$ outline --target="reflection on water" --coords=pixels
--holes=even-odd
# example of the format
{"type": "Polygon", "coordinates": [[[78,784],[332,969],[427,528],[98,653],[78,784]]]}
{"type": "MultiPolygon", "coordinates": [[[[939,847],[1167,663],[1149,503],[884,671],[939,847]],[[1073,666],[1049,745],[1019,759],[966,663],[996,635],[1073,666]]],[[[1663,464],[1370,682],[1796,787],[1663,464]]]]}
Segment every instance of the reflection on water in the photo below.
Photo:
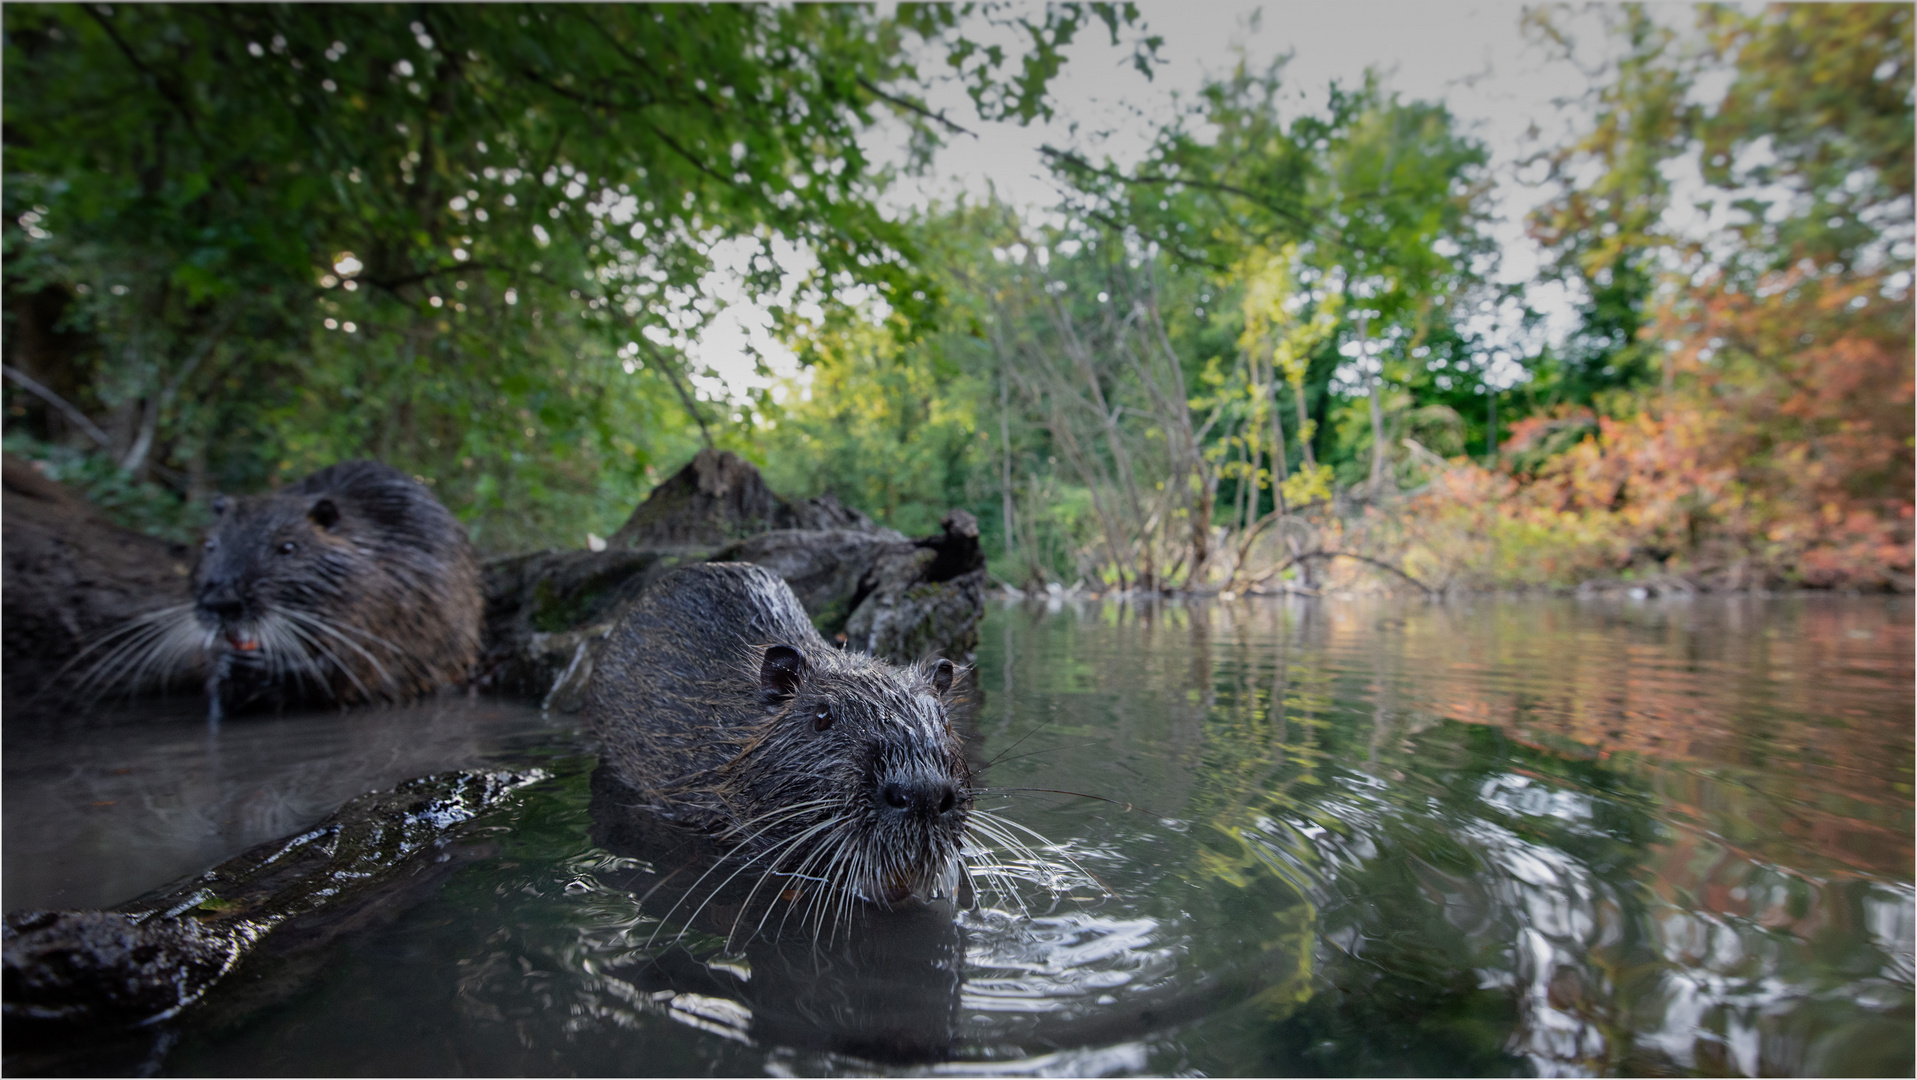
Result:
{"type": "Polygon", "coordinates": [[[354,796],[434,772],[483,766],[520,740],[553,736],[553,723],[525,706],[448,696],[406,707],[241,716],[209,731],[203,701],[188,699],[105,710],[7,718],[4,761],[4,908],[105,907],[217,863],[251,846],[308,828],[354,796]]]}
{"type": "MultiPolygon", "coordinates": [[[[1192,824],[1187,883],[1232,894],[1282,879],[1311,904],[1313,979],[1298,1000],[1203,1022],[1206,1071],[1449,1072],[1909,1072],[1911,1023],[1911,619],[1907,603],[1731,602],[1660,607],[1531,602],[1457,607],[1337,605],[1160,611],[1154,619],[1116,609],[999,625],[997,682],[1018,700],[1054,710],[1054,738],[1079,746],[1025,772],[1029,783],[1135,797],[1192,824]]],[[[1185,925],[1216,925],[1188,906],[1185,925]]]]}
{"type": "Polygon", "coordinates": [[[853,942],[817,938],[792,911],[674,875],[711,863],[692,836],[609,809],[585,747],[556,741],[557,776],[475,830],[443,884],[329,946],[319,964],[271,948],[240,971],[262,986],[298,966],[298,989],[262,1007],[239,979],[182,1031],[163,1067],[172,1072],[1038,1073],[1377,1074],[1909,1073],[1912,1069],[1912,612],[1908,602],[1816,598],[1644,604],[1535,600],[1444,605],[1345,602],[995,610],[983,628],[976,730],[982,804],[1049,836],[1062,872],[1002,896],[983,888],[975,910],[864,917],[853,942]]]}
{"type": "Polygon", "coordinates": [[[621,861],[614,865],[594,853],[572,861],[578,875],[569,892],[604,891],[612,904],[625,903],[630,917],[616,934],[592,933],[597,953],[579,958],[630,1011],[658,1014],[710,1033],[747,1042],[807,1048],[878,1061],[937,1061],[951,1055],[964,951],[949,902],[900,912],[850,911],[780,899],[782,889],[803,887],[803,880],[780,876],[743,849],[728,854],[696,834],[625,805],[632,795],[601,767],[591,776],[591,838],[598,849],[621,861]]]}

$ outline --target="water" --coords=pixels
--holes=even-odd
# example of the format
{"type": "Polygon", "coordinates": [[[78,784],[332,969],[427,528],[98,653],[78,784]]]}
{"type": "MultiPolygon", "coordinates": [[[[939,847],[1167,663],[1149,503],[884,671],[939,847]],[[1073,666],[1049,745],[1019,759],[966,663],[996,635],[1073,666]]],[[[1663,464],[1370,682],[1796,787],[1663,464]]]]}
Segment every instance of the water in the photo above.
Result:
{"type": "Polygon", "coordinates": [[[452,695],[413,706],[235,718],[209,733],[203,700],[173,700],[8,719],[4,758],[4,875],[0,880],[5,909],[104,907],[207,867],[254,845],[304,830],[353,796],[437,771],[484,765],[514,757],[513,748],[547,743],[566,729],[518,704],[452,695]]]}
{"type": "Polygon", "coordinates": [[[1909,601],[1797,597],[1768,600],[1237,603],[996,609],[987,617],[978,658],[980,802],[1052,839],[1011,899],[984,889],[975,911],[866,915],[836,940],[793,923],[790,905],[744,904],[743,885],[688,887],[711,857],[693,837],[628,812],[594,776],[590,743],[526,710],[490,703],[228,723],[216,752],[187,716],[105,724],[83,739],[7,733],[6,904],[17,907],[16,874],[100,808],[41,814],[39,849],[15,813],[45,796],[83,802],[142,745],[183,793],[68,858],[134,892],[116,863],[160,846],[174,863],[219,858],[243,839],[224,824],[249,777],[292,828],[325,812],[326,792],[379,786],[403,772],[498,761],[542,763],[555,777],[473,824],[447,863],[409,875],[320,934],[279,933],[184,1023],[135,1049],[164,1073],[1128,1074],[1908,1074],[1913,1070],[1912,609],[1909,601]]]}

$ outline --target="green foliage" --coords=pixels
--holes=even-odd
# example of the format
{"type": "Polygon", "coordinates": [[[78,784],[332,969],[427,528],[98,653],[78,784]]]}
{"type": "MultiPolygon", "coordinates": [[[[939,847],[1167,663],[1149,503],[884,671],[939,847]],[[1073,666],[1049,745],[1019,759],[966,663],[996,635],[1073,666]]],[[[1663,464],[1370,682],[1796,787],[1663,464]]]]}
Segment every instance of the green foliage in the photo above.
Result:
{"type": "Polygon", "coordinates": [[[1545,403],[1590,404],[1642,386],[1657,379],[1660,366],[1657,355],[1640,337],[1649,317],[1646,309],[1655,279],[1646,268],[1642,253],[1625,256],[1589,276],[1586,299],[1579,306],[1580,325],[1559,348],[1549,351],[1534,368],[1536,375],[1527,392],[1545,403]]]}
{"type": "Polygon", "coordinates": [[[785,388],[787,400],[757,444],[769,484],[781,492],[804,498],[828,492],[871,513],[879,521],[909,534],[933,533],[947,508],[972,502],[977,495],[966,490],[972,473],[988,471],[992,456],[976,414],[984,392],[976,372],[966,370],[946,357],[947,350],[964,347],[964,338],[942,334],[906,350],[886,329],[866,323],[852,323],[813,339],[813,365],[785,388]]]}
{"type": "Polygon", "coordinates": [[[1277,122],[1277,71],[1211,87],[1204,119],[1228,134],[1214,144],[1175,128],[1161,133],[1152,161],[1130,176],[1058,153],[1079,216],[1057,229],[1029,229],[1001,206],[954,207],[917,222],[918,248],[945,271],[935,285],[948,308],[945,329],[903,344],[875,331],[834,329],[805,337],[810,399],[791,396],[763,444],[769,472],[800,492],[829,489],[887,521],[932,523],[942,503],[968,505],[981,517],[996,572],[1008,581],[1204,582],[1217,559],[1212,529],[1251,529],[1274,512],[1280,480],[1290,505],[1328,504],[1334,476],[1364,472],[1373,439],[1341,422],[1363,412],[1368,384],[1338,381],[1356,306],[1387,350],[1390,455],[1413,430],[1448,449],[1463,450],[1483,361],[1458,332],[1452,312],[1476,285],[1483,149],[1455,132],[1443,109],[1389,98],[1372,82],[1353,94],[1334,90],[1332,115],[1277,122]],[[1288,198],[1327,228],[1304,228],[1281,212],[1288,198]]]}
{"type": "MultiPolygon", "coordinates": [[[[112,433],[104,452],[133,476],[182,474],[181,495],[269,486],[342,456],[376,455],[426,478],[492,548],[579,541],[579,524],[604,526],[645,489],[654,463],[677,461],[694,446],[686,380],[674,355],[715,313],[701,286],[722,244],[742,264],[749,291],[814,299],[838,319],[837,290],[859,283],[877,290],[903,327],[924,322],[937,300],[904,229],[873,205],[890,176],[869,159],[860,138],[882,114],[902,118],[925,148],[940,131],[912,95],[922,79],[909,56],[948,57],[974,94],[1011,119],[1045,115],[1045,90],[1078,27],[1097,19],[1117,42],[1136,12],[1105,4],[1066,4],[1028,15],[992,8],[982,16],[1029,36],[1029,53],[976,58],[963,33],[973,8],[910,8],[895,18],[850,5],[14,6],[6,9],[6,282],[10,338],[74,337],[68,352],[42,352],[27,364],[112,433]],[[816,265],[793,281],[772,255],[781,244],[805,250],[816,265]],[[38,296],[51,297],[53,314],[29,326],[38,296]]],[[[1135,43],[1134,60],[1148,66],[1153,42],[1135,43]]]]}
{"type": "MultiPolygon", "coordinates": [[[[1805,261],[1826,271],[1873,270],[1900,259],[1887,235],[1909,218],[1913,186],[1912,15],[1898,4],[1779,5],[1752,14],[1713,4],[1696,8],[1700,37],[1687,42],[1645,8],[1632,6],[1611,13],[1609,31],[1625,48],[1610,77],[1594,84],[1595,124],[1579,139],[1539,155],[1562,192],[1534,216],[1534,233],[1553,250],[1561,271],[1583,279],[1592,298],[1586,324],[1600,333],[1635,330],[1641,319],[1619,317],[1618,302],[1626,296],[1637,313],[1652,284],[1651,261],[1660,250],[1692,262],[1692,271],[1721,271],[1749,287],[1758,275],[1805,261]],[[1673,231],[1664,214],[1670,202],[1672,165],[1691,165],[1709,187],[1696,210],[1728,209],[1729,226],[1714,244],[1673,231]],[[1729,79],[1720,99],[1708,101],[1699,91],[1707,77],[1729,79]]],[[[1578,48],[1545,11],[1526,17],[1531,25],[1569,54],[1578,48]]]]}
{"type": "MultiPolygon", "coordinates": [[[[1277,65],[1215,77],[1131,167],[1050,147],[1063,213],[1039,226],[992,202],[897,216],[878,207],[892,175],[870,151],[879,120],[902,121],[913,169],[957,126],[924,104],[931,81],[957,81],[989,121],[1052,117],[1046,91],[1079,34],[1097,31],[1148,76],[1158,47],[1130,5],[754,6],[10,6],[6,11],[4,294],[11,363],[45,392],[7,385],[8,439],[139,527],[186,536],[207,493],[267,488],[343,456],[378,456],[428,482],[493,551],[608,535],[655,481],[706,443],[746,452],[791,496],[832,493],[906,533],[927,533],[952,505],[977,513],[994,573],[1008,581],[1234,587],[1244,569],[1365,532],[1415,546],[1416,522],[1379,520],[1395,489],[1450,500],[1426,522],[1493,582],[1569,581],[1621,559],[1662,558],[1728,462],[1676,461],[1661,431],[1765,433],[1766,455],[1817,492],[1821,527],[1779,517],[1781,535],[1865,534],[1831,566],[1875,565],[1905,534],[1888,522],[1910,448],[1886,444],[1882,415],[1908,403],[1887,359],[1907,346],[1911,199],[1911,11],[1891,4],[1699,9],[1693,34],[1638,6],[1604,13],[1620,56],[1594,87],[1592,129],[1536,158],[1559,191],[1530,223],[1581,306],[1578,332],[1540,356],[1501,356],[1470,318],[1519,288],[1490,282],[1487,152],[1440,104],[1401,99],[1370,75],[1304,111],[1277,65]],[[735,267],[807,368],[751,402],[697,401],[684,350],[714,318],[718,267],[735,267]],[[1689,172],[1731,224],[1708,238],[1679,233],[1673,179],[1689,172]],[[1673,428],[1668,409],[1690,386],[1695,415],[1673,428]],[[1530,376],[1514,388],[1489,373],[1513,360],[1530,376]]],[[[1538,35],[1576,49],[1547,11],[1526,17],[1538,35]]]]}
{"type": "Polygon", "coordinates": [[[1913,16],[1910,7],[1893,4],[1780,5],[1754,14],[1713,6],[1700,14],[1716,59],[1733,63],[1736,76],[1721,102],[1699,123],[1705,179],[1722,188],[1742,190],[1736,204],[1750,219],[1741,231],[1752,249],[1771,255],[1770,269],[1802,259],[1866,270],[1883,258],[1884,228],[1898,217],[1908,220],[1913,192],[1913,16]],[[1744,156],[1760,142],[1775,160],[1744,156]],[[1759,190],[1770,184],[1781,185],[1788,195],[1759,190]]]}
{"type": "MultiPolygon", "coordinates": [[[[1289,245],[1296,254],[1286,313],[1301,326],[1328,319],[1336,329],[1320,334],[1305,370],[1285,373],[1291,394],[1307,398],[1305,424],[1313,433],[1313,455],[1335,463],[1353,458],[1354,445],[1332,431],[1342,402],[1368,392],[1367,375],[1351,367],[1340,384],[1341,346],[1358,338],[1361,317],[1385,381],[1464,416],[1471,433],[1482,431],[1482,380],[1490,351],[1466,340],[1459,328],[1462,305],[1489,295],[1481,276],[1493,243],[1482,227],[1488,185],[1485,147],[1463,133],[1442,105],[1398,100],[1370,77],[1356,90],[1333,85],[1323,112],[1287,115],[1283,61],[1259,73],[1241,67],[1206,87],[1194,115],[1161,131],[1147,159],[1130,172],[1058,151],[1052,158],[1075,211],[1155,245],[1172,262],[1207,268],[1221,293],[1237,293],[1260,282],[1242,260],[1289,245]]],[[[1286,454],[1294,469],[1307,461],[1300,445],[1286,454]]],[[[1245,329],[1263,338],[1256,315],[1245,329]]]]}
{"type": "Polygon", "coordinates": [[[115,523],[130,529],[177,542],[195,542],[211,519],[203,503],[184,503],[162,485],[149,481],[137,481],[106,459],[63,445],[49,444],[18,430],[6,433],[3,449],[35,464],[42,474],[79,492],[115,523]]]}

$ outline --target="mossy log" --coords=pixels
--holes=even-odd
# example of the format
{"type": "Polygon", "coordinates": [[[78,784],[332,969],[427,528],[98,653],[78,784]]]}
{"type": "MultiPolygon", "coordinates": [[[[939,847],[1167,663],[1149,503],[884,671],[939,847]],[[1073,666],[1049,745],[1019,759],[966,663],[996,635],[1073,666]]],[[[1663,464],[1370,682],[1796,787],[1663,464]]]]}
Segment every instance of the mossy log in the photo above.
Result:
{"type": "MultiPolygon", "coordinates": [[[[705,451],[651,494],[602,551],[549,551],[494,559],[485,566],[485,649],[475,677],[481,688],[540,700],[565,712],[575,708],[600,639],[646,586],[679,564],[710,559],[759,563],[786,578],[820,631],[829,639],[899,662],[942,656],[965,662],[974,649],[985,581],[976,522],[966,511],[953,510],[935,535],[913,540],[829,498],[791,502],[768,490],[754,466],[731,454],[705,451]]],[[[72,493],[9,455],[5,471],[5,696],[22,704],[45,688],[86,643],[142,612],[189,601],[190,550],[117,527],[72,493]]]]}
{"type": "Polygon", "coordinates": [[[550,551],[495,560],[486,566],[487,618],[481,685],[518,695],[537,696],[551,709],[574,711],[589,677],[599,642],[644,588],[677,565],[702,560],[751,562],[775,571],[788,582],[822,635],[898,663],[941,656],[967,662],[976,648],[976,626],[983,612],[984,565],[975,518],[961,509],[948,513],[938,534],[914,540],[826,499],[793,504],[768,491],[753,466],[729,454],[704,453],[658,488],[602,551],[550,551]],[[764,527],[786,521],[797,527],[764,527]]]}
{"type": "Polygon", "coordinates": [[[5,580],[0,585],[0,625],[4,625],[5,707],[9,711],[47,688],[90,640],[135,616],[188,599],[188,581],[195,554],[187,546],[154,538],[114,524],[76,493],[42,475],[29,463],[9,454],[4,455],[4,505],[0,509],[5,580]]]}

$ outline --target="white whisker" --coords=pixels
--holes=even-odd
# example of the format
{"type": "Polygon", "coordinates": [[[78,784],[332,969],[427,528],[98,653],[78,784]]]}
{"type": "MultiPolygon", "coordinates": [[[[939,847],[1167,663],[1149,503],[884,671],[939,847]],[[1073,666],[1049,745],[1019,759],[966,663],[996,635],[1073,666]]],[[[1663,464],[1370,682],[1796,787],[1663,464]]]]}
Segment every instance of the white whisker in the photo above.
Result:
{"type": "MultiPolygon", "coordinates": [[[[655,929],[653,935],[647,938],[646,947],[650,947],[659,930],[664,924],[694,892],[698,890],[699,886],[722,866],[731,853],[714,862],[713,866],[707,869],[688,889],[686,894],[667,911],[661,919],[660,927],[655,929]]],[[[725,881],[715,888],[713,895],[735,876],[747,867],[770,854],[781,851],[793,841],[783,841],[761,852],[749,859],[725,881]]],[[[687,920],[689,926],[710,899],[710,894],[705,902],[701,902],[699,906],[687,920]]],[[[794,811],[782,816],[795,816],[798,812],[794,811]]]]}
{"type": "MultiPolygon", "coordinates": [[[[350,638],[337,626],[313,613],[290,608],[278,612],[294,624],[302,625],[310,631],[325,634],[365,659],[371,666],[382,686],[391,691],[396,689],[395,680],[382,662],[368,650],[350,638]]],[[[371,701],[375,696],[341,659],[329,649],[324,649],[337,669],[351,680],[365,698],[371,701]]],[[[318,639],[314,639],[314,644],[319,645],[318,639]]]]}
{"type": "Polygon", "coordinates": [[[195,651],[193,604],[180,604],[138,615],[94,638],[54,674],[56,682],[85,658],[93,655],[93,661],[84,667],[81,678],[89,686],[86,696],[95,700],[118,689],[131,694],[152,682],[183,673],[183,661],[195,651]]]}

